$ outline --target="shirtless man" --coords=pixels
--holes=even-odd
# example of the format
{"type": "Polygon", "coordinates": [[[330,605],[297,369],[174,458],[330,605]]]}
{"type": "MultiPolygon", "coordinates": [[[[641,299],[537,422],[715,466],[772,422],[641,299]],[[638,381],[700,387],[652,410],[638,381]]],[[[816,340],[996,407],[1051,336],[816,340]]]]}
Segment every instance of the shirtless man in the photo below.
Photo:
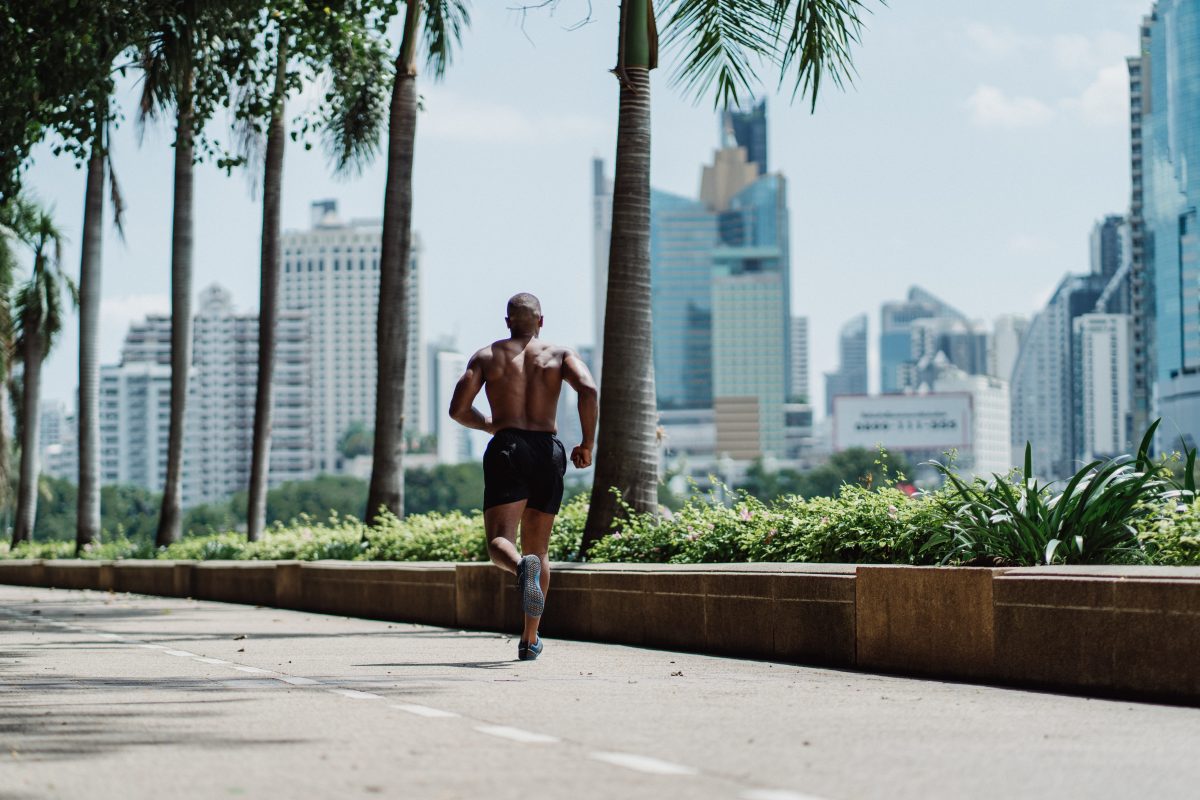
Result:
{"type": "Polygon", "coordinates": [[[484,520],[490,558],[497,566],[516,575],[526,621],[518,649],[519,660],[535,660],[544,648],[537,632],[549,584],[548,546],[553,522],[561,504],[566,463],[565,449],[557,437],[556,413],[561,387],[564,380],[579,394],[578,408],[584,440],[572,450],[570,460],[577,469],[591,465],[598,411],[597,388],[587,367],[575,352],[537,339],[544,320],[537,297],[523,292],[508,300],[506,323],[512,335],[474,353],[455,388],[449,412],[452,419],[465,426],[494,434],[483,456],[485,481],[484,520]],[[493,414],[489,418],[473,407],[473,400],[484,388],[493,414]],[[519,525],[523,555],[515,548],[519,525]]]}

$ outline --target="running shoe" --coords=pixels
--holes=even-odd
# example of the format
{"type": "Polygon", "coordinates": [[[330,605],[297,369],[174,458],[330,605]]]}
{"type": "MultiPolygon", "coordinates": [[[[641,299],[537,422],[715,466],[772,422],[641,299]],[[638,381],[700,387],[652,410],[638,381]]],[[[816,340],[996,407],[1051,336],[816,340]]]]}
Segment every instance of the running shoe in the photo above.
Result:
{"type": "Polygon", "coordinates": [[[520,642],[518,649],[518,659],[523,661],[536,660],[541,653],[544,646],[538,635],[535,642],[531,644],[520,642]]]}
{"type": "Polygon", "coordinates": [[[535,555],[527,555],[520,560],[517,574],[518,588],[521,594],[523,612],[526,616],[535,617],[540,617],[544,609],[544,596],[540,586],[540,559],[535,555]]]}

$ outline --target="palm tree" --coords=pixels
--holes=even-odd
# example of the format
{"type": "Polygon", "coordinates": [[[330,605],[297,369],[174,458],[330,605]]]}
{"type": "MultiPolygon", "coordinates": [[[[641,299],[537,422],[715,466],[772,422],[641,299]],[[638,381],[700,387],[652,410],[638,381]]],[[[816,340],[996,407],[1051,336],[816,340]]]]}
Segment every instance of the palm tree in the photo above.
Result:
{"type": "Polygon", "coordinates": [[[174,193],[172,213],[171,276],[171,383],[167,467],[156,544],[162,547],[179,539],[181,533],[184,426],[188,385],[192,325],[193,179],[197,139],[217,102],[225,98],[228,81],[227,65],[218,55],[222,37],[246,21],[248,13],[258,10],[256,4],[209,0],[160,0],[154,7],[151,25],[139,55],[143,81],[139,120],[143,123],[172,108],[175,116],[174,193]]]}
{"type": "Polygon", "coordinates": [[[403,462],[408,331],[406,316],[410,267],[412,191],[412,171],[418,100],[417,87],[417,57],[424,38],[425,61],[436,77],[442,76],[469,20],[466,0],[406,0],[402,39],[395,62],[395,74],[390,104],[387,166],[380,262],[380,278],[377,324],[377,377],[373,461],[366,514],[367,523],[374,524],[384,511],[403,516],[403,462]]]}
{"type": "MultiPolygon", "coordinates": [[[[11,296],[14,279],[19,267],[15,248],[26,240],[32,218],[33,206],[19,196],[10,196],[0,203],[0,386],[12,387],[13,335],[11,296]]],[[[12,488],[11,459],[12,449],[9,437],[8,406],[0,392],[0,507],[8,508],[12,488]]]]}
{"type": "Polygon", "coordinates": [[[244,81],[240,115],[248,127],[243,136],[250,141],[258,139],[252,125],[264,117],[267,125],[263,178],[263,220],[262,229],[258,366],[247,521],[248,540],[256,542],[265,526],[271,438],[276,323],[278,316],[278,291],[280,268],[280,216],[284,149],[287,137],[285,108],[288,94],[297,87],[302,73],[331,72],[330,90],[324,102],[326,139],[337,171],[345,172],[365,163],[376,154],[383,123],[384,94],[380,91],[386,76],[386,53],[367,27],[365,9],[353,2],[315,7],[305,3],[291,9],[291,14],[279,9],[273,14],[274,72],[265,109],[259,111],[253,88],[260,84],[251,68],[244,81]]]}
{"type": "Polygon", "coordinates": [[[23,234],[24,242],[34,255],[30,279],[18,289],[13,305],[17,328],[15,348],[23,367],[21,385],[20,422],[21,454],[17,510],[13,534],[13,544],[31,539],[36,517],[39,472],[38,449],[41,367],[63,325],[66,310],[63,301],[64,288],[74,304],[78,301],[75,283],[61,270],[61,252],[63,237],[47,210],[35,207],[29,209],[23,234]]]}
{"type": "MultiPolygon", "coordinates": [[[[623,502],[636,512],[657,514],[657,423],[650,302],[650,71],[657,67],[659,38],[652,0],[621,0],[616,73],[620,86],[607,301],[604,332],[599,434],[593,488],[584,541],[584,550],[610,530],[623,502]]],[[[672,0],[664,32],[666,42],[684,51],[674,79],[696,97],[714,89],[717,105],[737,104],[740,94],[752,91],[757,61],[777,62],[781,79],[794,67],[793,97],[808,95],[814,107],[822,80],[826,75],[838,86],[851,76],[850,46],[857,41],[864,4],[856,0],[672,0]]]]}

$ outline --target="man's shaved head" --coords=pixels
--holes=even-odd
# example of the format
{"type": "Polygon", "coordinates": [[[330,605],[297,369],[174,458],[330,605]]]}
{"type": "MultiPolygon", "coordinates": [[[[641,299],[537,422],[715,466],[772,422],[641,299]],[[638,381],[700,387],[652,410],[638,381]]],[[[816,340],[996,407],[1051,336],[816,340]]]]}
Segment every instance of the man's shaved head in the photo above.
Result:
{"type": "Polygon", "coordinates": [[[510,329],[514,334],[527,334],[536,333],[541,324],[542,312],[539,299],[532,294],[523,292],[511,297],[507,304],[507,314],[506,318],[510,329]]]}

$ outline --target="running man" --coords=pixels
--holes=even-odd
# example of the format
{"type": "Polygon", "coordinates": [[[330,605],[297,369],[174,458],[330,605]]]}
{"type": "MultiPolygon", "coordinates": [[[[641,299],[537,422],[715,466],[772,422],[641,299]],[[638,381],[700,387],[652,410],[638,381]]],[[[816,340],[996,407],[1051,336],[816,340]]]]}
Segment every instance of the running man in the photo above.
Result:
{"type": "Polygon", "coordinates": [[[549,584],[548,546],[554,519],[561,505],[567,460],[564,446],[557,437],[556,414],[561,387],[564,379],[578,394],[583,441],[571,451],[570,462],[581,469],[591,465],[598,411],[597,388],[588,368],[574,351],[537,339],[544,322],[539,300],[531,294],[519,293],[508,300],[506,323],[512,335],[474,353],[455,388],[449,411],[451,418],[465,426],[494,434],[483,456],[485,482],[484,520],[490,558],[497,566],[516,575],[526,621],[518,649],[519,660],[535,660],[544,648],[537,632],[549,584]],[[484,388],[493,414],[489,418],[473,407],[473,401],[484,388]],[[521,553],[515,546],[520,527],[521,553]]]}

